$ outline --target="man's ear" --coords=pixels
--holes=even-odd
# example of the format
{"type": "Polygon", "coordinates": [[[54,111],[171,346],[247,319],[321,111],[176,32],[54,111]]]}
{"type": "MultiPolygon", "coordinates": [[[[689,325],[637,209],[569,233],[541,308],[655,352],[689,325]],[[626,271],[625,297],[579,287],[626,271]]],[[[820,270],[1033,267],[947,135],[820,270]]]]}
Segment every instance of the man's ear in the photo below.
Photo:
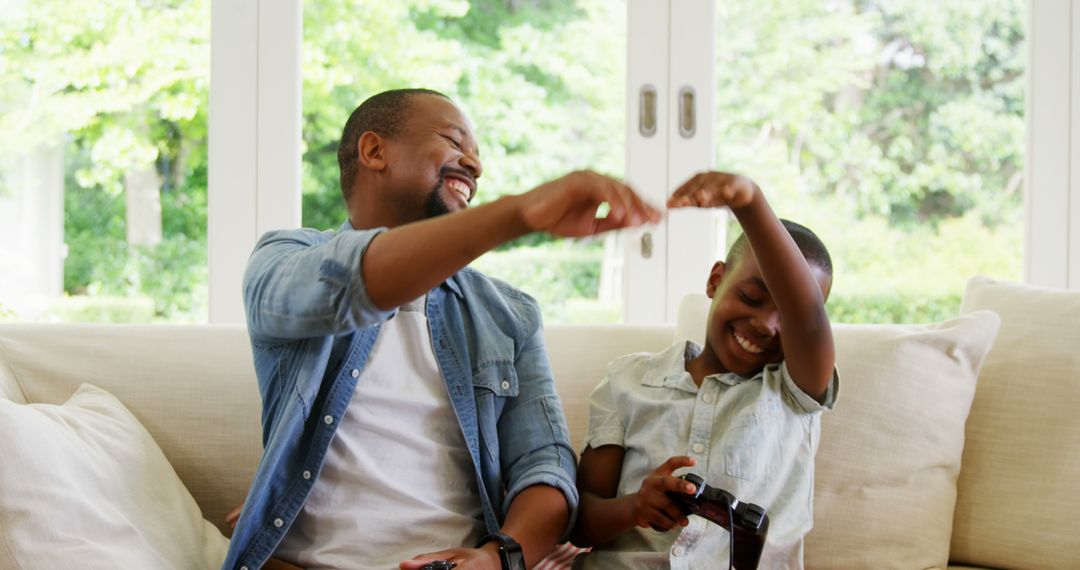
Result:
{"type": "Polygon", "coordinates": [[[714,295],[722,280],[727,267],[723,261],[717,261],[712,268],[708,277],[706,288],[706,294],[710,299],[714,297],[714,295]]]}
{"type": "Polygon", "coordinates": [[[370,170],[381,171],[387,167],[385,139],[376,133],[371,131],[366,131],[360,136],[357,143],[358,161],[360,165],[370,170]]]}

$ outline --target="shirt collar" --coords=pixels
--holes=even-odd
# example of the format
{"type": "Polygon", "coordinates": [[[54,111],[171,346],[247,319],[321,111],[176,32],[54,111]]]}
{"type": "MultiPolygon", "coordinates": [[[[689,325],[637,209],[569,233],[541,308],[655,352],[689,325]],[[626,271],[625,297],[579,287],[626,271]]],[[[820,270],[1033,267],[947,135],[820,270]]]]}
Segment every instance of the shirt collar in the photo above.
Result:
{"type": "MultiPolygon", "coordinates": [[[[702,346],[691,340],[687,340],[682,350],[673,350],[668,358],[678,359],[681,364],[681,371],[670,374],[665,378],[665,385],[678,387],[688,381],[695,389],[689,391],[697,392],[697,387],[689,373],[685,371],[686,362],[698,356],[704,350],[702,346]]],[[[733,386],[761,376],[761,372],[752,377],[745,377],[732,372],[724,372],[705,376],[702,382],[714,380],[729,386],[733,386]]],[[[676,370],[676,363],[671,361],[671,370],[676,370]]]]}
{"type": "MultiPolygon", "coordinates": [[[[458,279],[456,272],[455,274],[443,282],[440,286],[448,289],[456,295],[459,299],[459,300],[464,298],[461,288],[457,281],[458,279]]],[[[354,231],[356,228],[351,224],[351,220],[347,218],[339,228],[337,232],[354,231]]]]}

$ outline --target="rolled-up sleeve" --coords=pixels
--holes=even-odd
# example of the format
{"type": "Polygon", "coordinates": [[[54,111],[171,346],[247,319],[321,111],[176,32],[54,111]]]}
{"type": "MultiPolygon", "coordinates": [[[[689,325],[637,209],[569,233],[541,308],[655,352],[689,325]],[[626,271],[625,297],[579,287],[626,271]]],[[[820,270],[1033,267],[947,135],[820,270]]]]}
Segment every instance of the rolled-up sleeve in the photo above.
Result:
{"type": "Polygon", "coordinates": [[[560,399],[556,391],[541,330],[536,332],[524,345],[515,362],[519,391],[517,397],[509,398],[498,422],[501,461],[507,495],[503,505],[503,517],[518,493],[531,486],[541,484],[555,487],[563,493],[570,509],[570,515],[564,537],[568,534],[576,517],[578,494],[576,486],[576,457],[569,439],[569,433],[560,399]]]}
{"type": "MultiPolygon", "coordinates": [[[[791,376],[786,361],[780,364],[778,371],[781,376],[781,385],[785,394],[799,411],[806,413],[815,413],[833,409],[839,394],[839,375],[835,367],[822,402],[819,402],[800,388],[791,376]]],[[[770,372],[770,368],[765,370],[766,374],[770,372]]]]}
{"type": "Polygon", "coordinates": [[[396,310],[380,310],[370,301],[361,270],[361,259],[372,240],[386,228],[359,231],[340,231],[327,239],[327,234],[309,230],[284,230],[266,233],[258,242],[249,260],[243,279],[243,293],[249,333],[256,342],[271,343],[327,335],[374,325],[390,317],[396,310]]]}

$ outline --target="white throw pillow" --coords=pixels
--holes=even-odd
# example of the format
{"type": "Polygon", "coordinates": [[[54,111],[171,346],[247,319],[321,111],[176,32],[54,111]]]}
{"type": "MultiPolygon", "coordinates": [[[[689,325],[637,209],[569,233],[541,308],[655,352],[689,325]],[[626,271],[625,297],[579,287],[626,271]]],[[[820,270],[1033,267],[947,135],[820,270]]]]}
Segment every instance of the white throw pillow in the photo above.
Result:
{"type": "Polygon", "coordinates": [[[119,400],[100,388],[85,383],[62,405],[20,404],[0,398],[0,569],[80,568],[85,569],[148,568],[188,569],[221,567],[228,542],[214,526],[202,518],[200,509],[147,431],[119,400]]]}
{"type": "Polygon", "coordinates": [[[837,409],[823,415],[820,447],[817,454],[814,505],[814,528],[807,537],[805,564],[807,568],[867,568],[884,569],[943,568],[947,566],[958,477],[964,445],[965,423],[973,400],[979,368],[994,341],[1001,320],[991,311],[979,311],[934,325],[833,325],[841,387],[837,409]]]}
{"type": "Polygon", "coordinates": [[[978,277],[970,279],[963,300],[963,311],[991,309],[1001,315],[1002,327],[994,346],[983,367],[967,427],[967,445],[964,452],[953,531],[952,558],[961,563],[1007,568],[1080,569],[1080,364],[1080,291],[1045,288],[978,277]]]}

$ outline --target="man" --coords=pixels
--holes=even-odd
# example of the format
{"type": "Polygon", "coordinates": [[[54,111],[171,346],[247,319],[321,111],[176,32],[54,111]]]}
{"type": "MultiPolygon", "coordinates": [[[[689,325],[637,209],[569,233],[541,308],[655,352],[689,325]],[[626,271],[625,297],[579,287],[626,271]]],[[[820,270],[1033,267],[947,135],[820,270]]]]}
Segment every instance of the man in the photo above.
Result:
{"type": "Polygon", "coordinates": [[[244,275],[244,298],[263,406],[264,453],[238,522],[224,567],[255,569],[273,558],[306,567],[418,569],[433,560],[449,560],[460,570],[533,566],[565,535],[577,504],[573,453],[546,356],[538,308],[532,298],[466,267],[476,256],[534,230],[572,238],[657,221],[660,214],[619,181],[589,172],[575,172],[526,192],[469,209],[482,168],[470,121],[448,98],[434,91],[411,89],[380,93],[356,108],[346,125],[339,150],[341,182],[350,217],[338,232],[292,230],[267,233],[258,243],[244,275]],[[611,206],[606,217],[596,217],[602,203],[611,206]]]}

